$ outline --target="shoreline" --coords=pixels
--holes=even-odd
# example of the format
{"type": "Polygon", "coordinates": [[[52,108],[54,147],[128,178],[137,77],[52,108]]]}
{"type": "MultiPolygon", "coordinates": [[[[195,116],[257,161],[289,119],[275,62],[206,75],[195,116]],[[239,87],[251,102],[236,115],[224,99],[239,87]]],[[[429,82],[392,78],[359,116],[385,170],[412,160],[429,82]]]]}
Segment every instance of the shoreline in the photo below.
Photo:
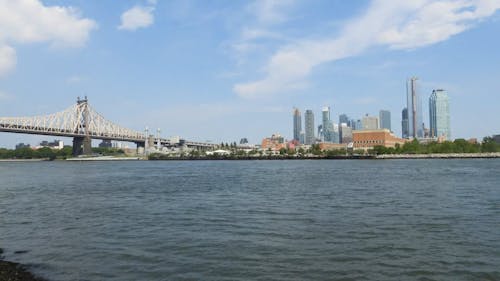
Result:
{"type": "Polygon", "coordinates": [[[245,161],[252,160],[256,161],[263,160],[385,160],[408,159],[489,159],[500,158],[500,152],[493,152],[491,153],[446,153],[424,154],[392,154],[370,155],[338,155],[326,156],[322,155],[300,156],[276,155],[270,156],[232,156],[228,155],[224,156],[202,156],[192,157],[188,156],[180,157],[176,157],[160,155],[156,158],[149,159],[144,157],[137,156],[131,157],[115,157],[111,156],[91,157],[79,157],[64,159],[56,159],[52,160],[43,158],[41,159],[0,159],[0,163],[11,163],[33,162],[56,161],[82,162],[91,161],[107,162],[120,161],[183,161],[198,160],[202,161],[213,160],[240,160],[245,161]]]}
{"type": "MultiPolygon", "coordinates": [[[[0,281],[48,281],[48,280],[34,275],[22,264],[15,262],[7,261],[3,260],[0,255],[0,281]]],[[[2,252],[0,248],[0,253],[2,252]]]]}
{"type": "Polygon", "coordinates": [[[490,153],[446,153],[424,154],[390,154],[376,155],[376,159],[384,160],[389,159],[485,159],[500,158],[500,152],[492,152],[490,153]]]}
{"type": "Polygon", "coordinates": [[[4,260],[3,254],[3,250],[4,249],[0,248],[0,281],[48,281],[48,280],[34,275],[27,269],[25,265],[18,263],[4,260]]]}
{"type": "Polygon", "coordinates": [[[0,281],[49,281],[40,277],[35,276],[30,272],[28,271],[24,265],[17,263],[8,261],[0,260],[0,281]]]}
{"type": "Polygon", "coordinates": [[[464,153],[430,154],[394,154],[372,155],[356,155],[320,156],[282,156],[278,155],[274,156],[235,156],[203,157],[170,157],[166,156],[155,159],[150,159],[147,161],[170,161],[209,160],[245,160],[243,161],[252,160],[382,160],[405,159],[487,159],[500,158],[500,153],[496,152],[497,153],[464,153]]]}

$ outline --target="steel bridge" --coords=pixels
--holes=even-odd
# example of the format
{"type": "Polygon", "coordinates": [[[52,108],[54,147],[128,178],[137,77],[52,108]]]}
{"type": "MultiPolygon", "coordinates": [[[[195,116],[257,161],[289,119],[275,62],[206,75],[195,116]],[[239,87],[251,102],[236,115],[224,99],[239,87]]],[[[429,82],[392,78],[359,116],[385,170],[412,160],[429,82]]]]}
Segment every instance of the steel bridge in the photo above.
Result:
{"type": "MultiPolygon", "coordinates": [[[[136,144],[138,148],[145,148],[147,142],[154,144],[158,142],[165,144],[170,143],[165,139],[158,139],[154,140],[151,136],[147,136],[145,133],[125,128],[107,120],[90,106],[87,97],[83,99],[78,98],[76,104],[60,112],[48,115],[28,117],[0,117],[0,132],[4,132],[28,134],[57,136],[73,138],[73,155],[92,154],[91,143],[92,139],[110,140],[132,142],[136,144]]],[[[189,147],[202,148],[211,148],[215,144],[185,141],[184,144],[189,147]]]]}

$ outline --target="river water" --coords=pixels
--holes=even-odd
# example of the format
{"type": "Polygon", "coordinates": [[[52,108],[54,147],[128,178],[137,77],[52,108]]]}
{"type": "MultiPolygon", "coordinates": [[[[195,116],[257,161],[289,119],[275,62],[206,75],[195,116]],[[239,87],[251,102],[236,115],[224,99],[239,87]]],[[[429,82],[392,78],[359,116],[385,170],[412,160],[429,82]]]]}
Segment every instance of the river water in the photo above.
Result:
{"type": "Polygon", "coordinates": [[[5,259],[24,263],[36,274],[53,281],[64,280],[500,280],[500,159],[481,160],[297,160],[285,161],[203,161],[71,162],[0,163],[0,248],[4,249],[5,259]]]}

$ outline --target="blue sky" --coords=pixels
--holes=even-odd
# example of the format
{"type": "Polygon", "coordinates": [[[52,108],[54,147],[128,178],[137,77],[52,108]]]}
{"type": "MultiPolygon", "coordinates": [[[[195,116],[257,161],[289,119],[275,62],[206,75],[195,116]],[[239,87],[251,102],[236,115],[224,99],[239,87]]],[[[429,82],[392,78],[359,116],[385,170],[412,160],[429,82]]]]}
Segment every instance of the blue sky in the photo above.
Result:
{"type": "MultiPolygon", "coordinates": [[[[405,104],[405,80],[411,76],[419,76],[426,125],[428,118],[427,100],[433,88],[446,88],[451,99],[452,136],[466,138],[500,134],[498,107],[500,103],[500,0],[473,0],[441,1],[419,0],[397,1],[288,0],[222,1],[152,1],[22,0],[18,1],[0,0],[0,117],[41,115],[61,111],[73,104],[78,96],[87,95],[93,107],[113,122],[141,131],[147,126],[162,129],[163,136],[179,135],[189,140],[233,142],[245,137],[256,144],[264,137],[279,132],[287,138],[292,137],[292,108],[313,109],[318,122],[322,106],[331,106],[334,121],[342,112],[357,120],[366,113],[377,116],[380,109],[391,110],[393,131],[400,136],[401,111],[405,104]]],[[[48,137],[0,133],[0,146],[12,147],[17,142],[35,143],[48,137]]]]}

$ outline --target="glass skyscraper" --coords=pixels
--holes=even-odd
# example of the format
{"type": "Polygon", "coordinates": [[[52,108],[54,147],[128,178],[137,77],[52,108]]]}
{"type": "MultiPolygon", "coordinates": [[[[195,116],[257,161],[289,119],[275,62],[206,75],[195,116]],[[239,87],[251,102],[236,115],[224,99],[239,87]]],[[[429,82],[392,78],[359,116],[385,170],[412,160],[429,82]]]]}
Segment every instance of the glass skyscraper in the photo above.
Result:
{"type": "Polygon", "coordinates": [[[392,131],[391,126],[391,115],[390,111],[386,110],[380,110],[379,115],[380,128],[383,129],[387,129],[391,131],[392,131]]]}
{"type": "Polygon", "coordinates": [[[330,120],[330,107],[323,107],[322,112],[322,136],[323,141],[327,142],[331,142],[332,140],[333,126],[330,120]]]}
{"type": "Polygon", "coordinates": [[[409,129],[408,112],[407,108],[404,108],[402,112],[402,138],[409,138],[409,129]]]}
{"type": "Polygon", "coordinates": [[[300,109],[294,108],[293,115],[293,139],[300,142],[300,134],[302,130],[301,114],[299,110],[300,109]]]}
{"type": "Polygon", "coordinates": [[[328,106],[323,108],[322,113],[322,133],[323,141],[326,142],[330,142],[339,143],[339,132],[338,125],[333,123],[331,120],[330,115],[330,106],[329,108],[328,106]]]}
{"type": "Polygon", "coordinates": [[[433,91],[429,99],[430,135],[432,137],[440,137],[444,136],[447,140],[451,140],[450,116],[449,109],[449,98],[445,90],[439,89],[433,91]]]}
{"type": "Polygon", "coordinates": [[[417,83],[418,77],[413,77],[407,80],[407,104],[408,118],[409,138],[423,138],[424,136],[423,121],[421,101],[418,91],[417,83]]]}
{"type": "Polygon", "coordinates": [[[308,109],[305,112],[305,144],[306,144],[310,145],[315,143],[315,136],[314,132],[315,130],[314,119],[314,115],[312,110],[308,109]]]}
{"type": "Polygon", "coordinates": [[[350,121],[349,117],[345,114],[341,114],[339,117],[339,125],[341,125],[343,123],[348,124],[346,125],[350,126],[350,121]]]}

